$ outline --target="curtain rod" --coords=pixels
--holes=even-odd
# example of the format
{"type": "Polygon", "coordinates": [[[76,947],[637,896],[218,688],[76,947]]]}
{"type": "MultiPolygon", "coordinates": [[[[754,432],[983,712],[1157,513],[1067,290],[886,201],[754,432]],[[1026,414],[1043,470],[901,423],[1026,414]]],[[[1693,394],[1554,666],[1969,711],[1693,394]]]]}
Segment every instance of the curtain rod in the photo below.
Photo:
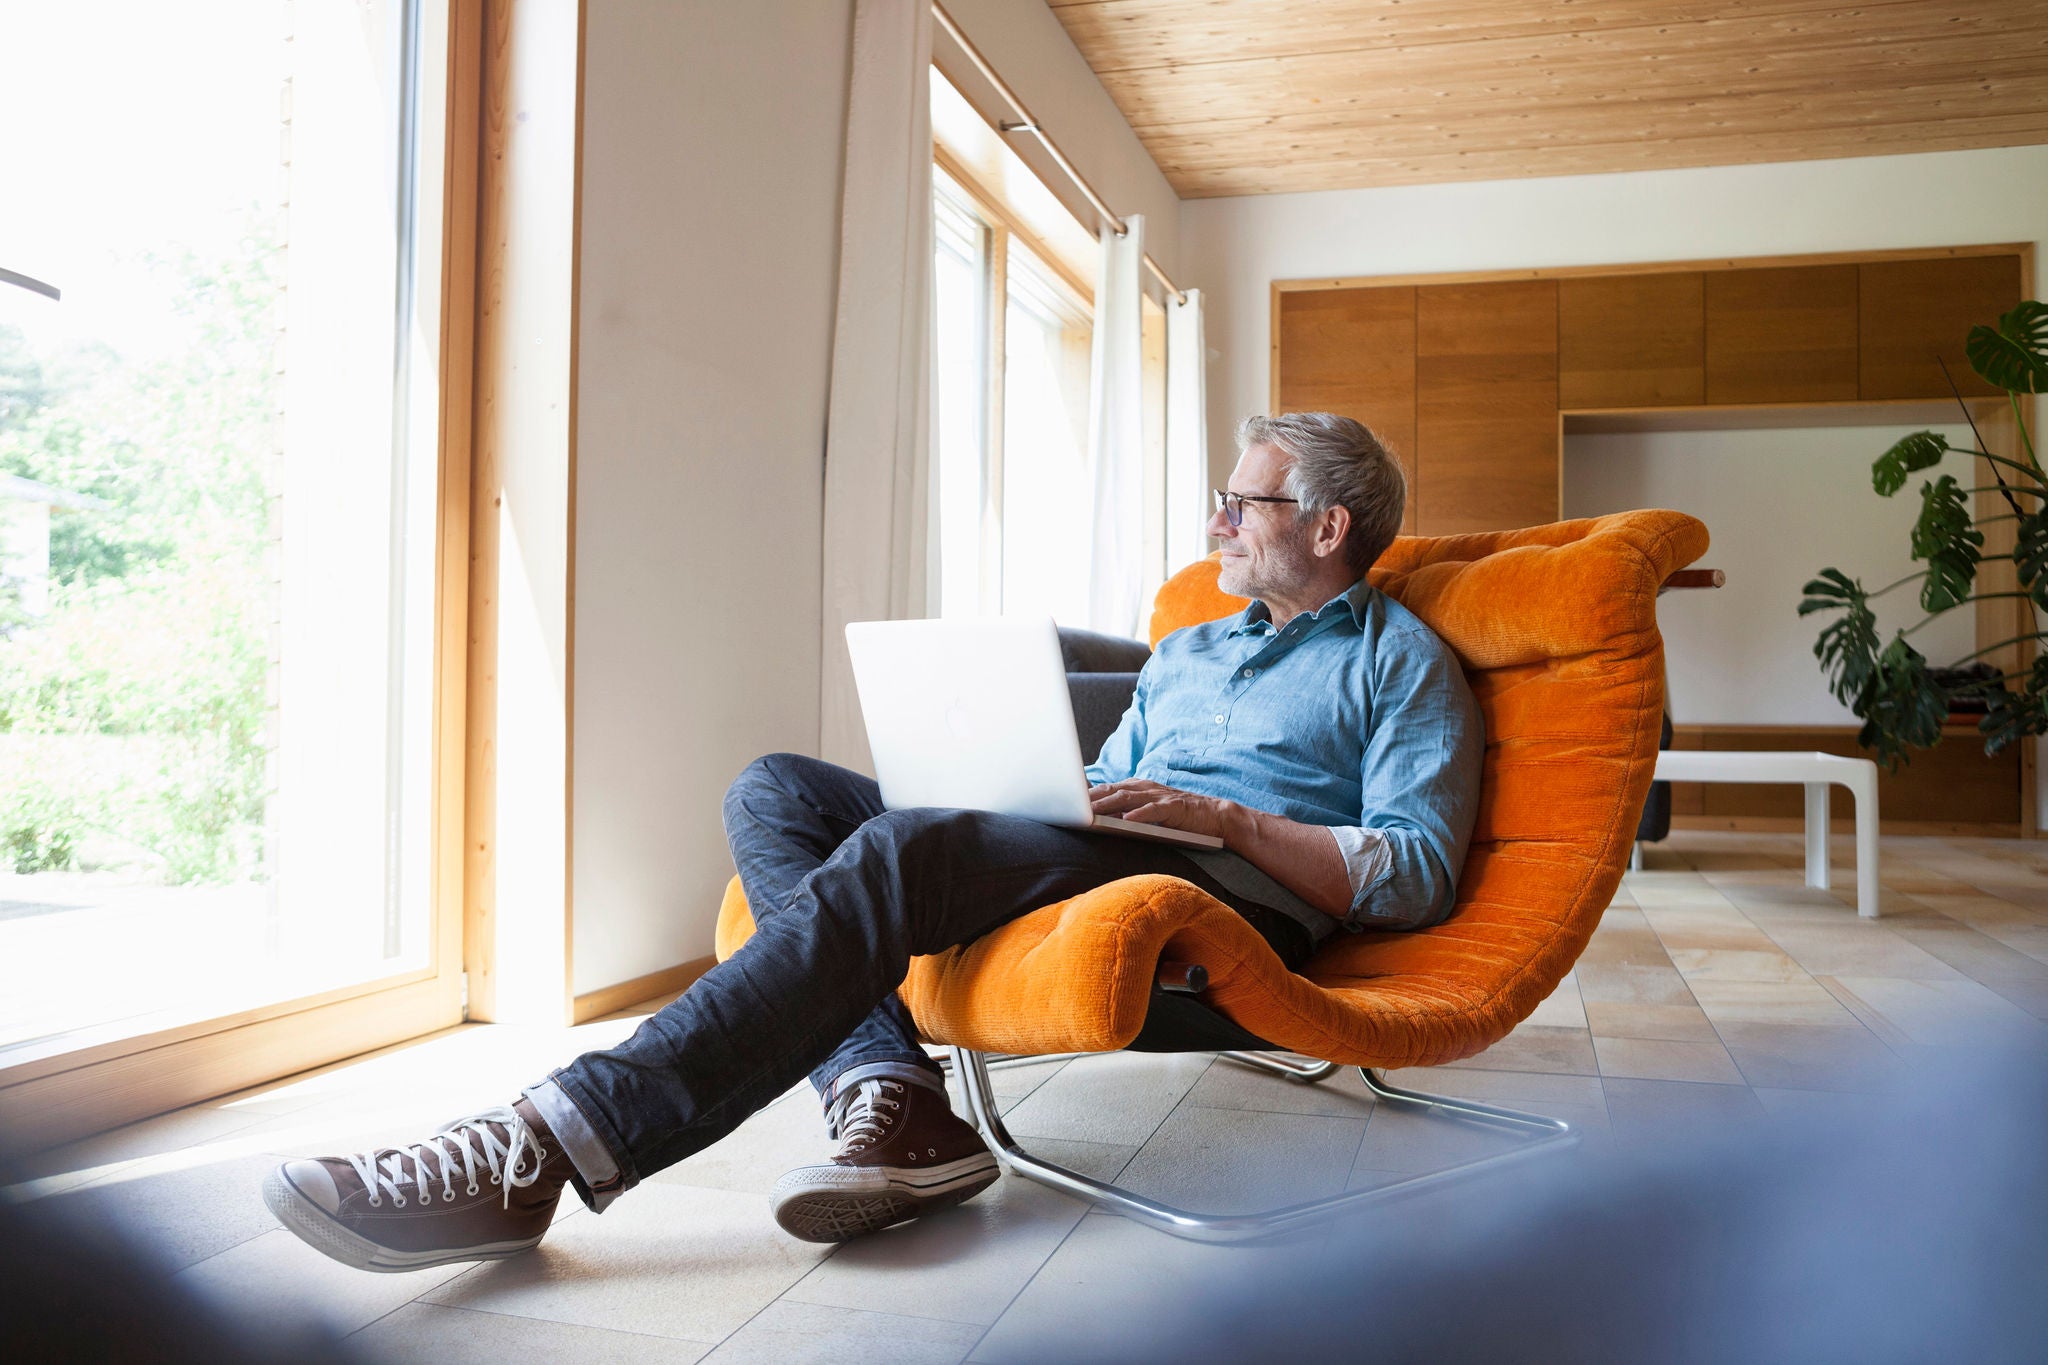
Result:
{"type": "MultiPolygon", "coordinates": [[[[1111,224],[1117,237],[1126,236],[1127,228],[1124,221],[1095,190],[1045,132],[1012,89],[938,2],[934,0],[932,10],[935,20],[959,46],[981,75],[990,83],[1016,116],[1015,121],[1001,121],[998,126],[1003,133],[1030,133],[1097,212],[1111,224]]],[[[1143,264],[1177,302],[1186,304],[1186,293],[1175,285],[1149,253],[1144,253],[1143,264]]]]}

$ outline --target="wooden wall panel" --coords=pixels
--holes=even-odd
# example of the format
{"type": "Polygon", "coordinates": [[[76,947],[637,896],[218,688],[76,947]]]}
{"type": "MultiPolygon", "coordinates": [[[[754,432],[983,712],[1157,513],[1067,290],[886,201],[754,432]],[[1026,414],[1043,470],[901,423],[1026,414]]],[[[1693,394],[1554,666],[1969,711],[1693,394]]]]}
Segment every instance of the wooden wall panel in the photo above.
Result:
{"type": "Polygon", "coordinates": [[[1558,402],[1563,409],[1654,407],[1697,404],[1704,401],[1703,345],[1704,323],[1702,273],[1695,272],[1562,279],[1558,285],[1558,402]]]}
{"type": "Polygon", "coordinates": [[[1724,404],[1854,401],[1858,396],[1858,268],[1852,264],[1720,271],[1707,276],[1705,288],[1706,402],[1724,404]]]}
{"type": "Polygon", "coordinates": [[[1559,433],[1557,399],[1557,281],[1540,281],[1418,287],[1416,309],[1417,463],[1420,492],[1416,529],[1419,534],[1442,535],[1513,528],[1555,521],[1559,514],[1559,433]]]}
{"type": "MultiPolygon", "coordinates": [[[[2016,825],[2021,821],[2021,761],[2017,745],[1996,756],[1986,756],[1974,726],[1946,727],[1941,744],[1914,754],[1911,762],[1890,773],[1880,769],[1878,798],[1881,817],[1886,823],[2016,825]]],[[[1818,751],[1854,757],[1870,756],[1857,746],[1854,727],[1716,726],[1675,726],[1674,747],[1719,750],[1818,751]]],[[[1727,819],[1769,818],[1797,820],[1803,816],[1803,791],[1793,784],[1673,783],[1674,813],[1727,819]]],[[[1831,794],[1831,817],[1845,821],[1854,817],[1853,801],[1846,791],[1837,787],[1831,794]]]]}
{"type": "Polygon", "coordinates": [[[1971,325],[1992,324],[2021,298],[2021,264],[2018,256],[1983,257],[1868,263],[1859,266],[1860,395],[1863,399],[1946,398],[1952,393],[1940,369],[1943,361],[1963,395],[1994,395],[1999,392],[1976,377],[1964,353],[1964,340],[1971,325]]]}
{"type": "Polygon", "coordinates": [[[1416,291],[1411,287],[1347,289],[1282,293],[1278,298],[1277,337],[1284,365],[1280,367],[1274,397],[1275,411],[1325,411],[1353,417],[1372,429],[1401,461],[1410,486],[1402,533],[1415,532],[1419,484],[1414,456],[1416,445],[1416,291]]]}

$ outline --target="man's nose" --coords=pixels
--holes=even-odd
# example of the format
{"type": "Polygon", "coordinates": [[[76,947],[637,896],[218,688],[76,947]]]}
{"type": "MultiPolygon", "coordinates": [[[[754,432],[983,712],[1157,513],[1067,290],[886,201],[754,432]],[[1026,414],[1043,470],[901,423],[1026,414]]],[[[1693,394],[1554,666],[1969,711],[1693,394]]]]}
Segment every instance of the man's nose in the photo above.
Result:
{"type": "Polygon", "coordinates": [[[1205,529],[1207,535],[1213,538],[1231,538],[1237,534],[1237,528],[1231,525],[1225,511],[1218,507],[1212,514],[1205,529]]]}

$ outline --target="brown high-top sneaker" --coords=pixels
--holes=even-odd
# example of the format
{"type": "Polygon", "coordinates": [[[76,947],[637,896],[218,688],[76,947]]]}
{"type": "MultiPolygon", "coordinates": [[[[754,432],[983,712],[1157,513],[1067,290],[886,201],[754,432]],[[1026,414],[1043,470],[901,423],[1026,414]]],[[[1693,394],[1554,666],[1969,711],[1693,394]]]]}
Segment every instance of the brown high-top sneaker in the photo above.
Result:
{"type": "Polygon", "coordinates": [[[350,1156],[290,1161],[272,1171],[262,1190],[266,1204],[289,1230],[329,1257],[365,1271],[398,1272],[462,1261],[500,1259],[531,1249],[544,1237],[573,1165],[532,1104],[522,1097],[509,1107],[488,1110],[457,1121],[422,1143],[350,1156]]]}
{"type": "Polygon", "coordinates": [[[944,1090],[886,1078],[860,1080],[841,1105],[836,1122],[841,1145],[827,1164],[797,1168],[780,1177],[770,1195],[775,1220],[795,1237],[817,1242],[839,1242],[967,1200],[993,1182],[999,1173],[997,1162],[975,1129],[954,1115],[944,1090]]]}

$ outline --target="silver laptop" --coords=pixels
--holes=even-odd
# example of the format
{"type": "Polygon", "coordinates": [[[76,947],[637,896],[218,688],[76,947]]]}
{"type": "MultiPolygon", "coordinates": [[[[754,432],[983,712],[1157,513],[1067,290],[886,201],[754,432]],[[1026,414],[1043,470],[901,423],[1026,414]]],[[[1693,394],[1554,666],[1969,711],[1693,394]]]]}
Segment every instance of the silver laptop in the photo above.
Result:
{"type": "Polygon", "coordinates": [[[850,623],[845,632],[882,799],[887,808],[941,807],[985,810],[1059,825],[1207,848],[1222,848],[1222,839],[1093,813],[1054,621],[1050,616],[850,623]]]}

